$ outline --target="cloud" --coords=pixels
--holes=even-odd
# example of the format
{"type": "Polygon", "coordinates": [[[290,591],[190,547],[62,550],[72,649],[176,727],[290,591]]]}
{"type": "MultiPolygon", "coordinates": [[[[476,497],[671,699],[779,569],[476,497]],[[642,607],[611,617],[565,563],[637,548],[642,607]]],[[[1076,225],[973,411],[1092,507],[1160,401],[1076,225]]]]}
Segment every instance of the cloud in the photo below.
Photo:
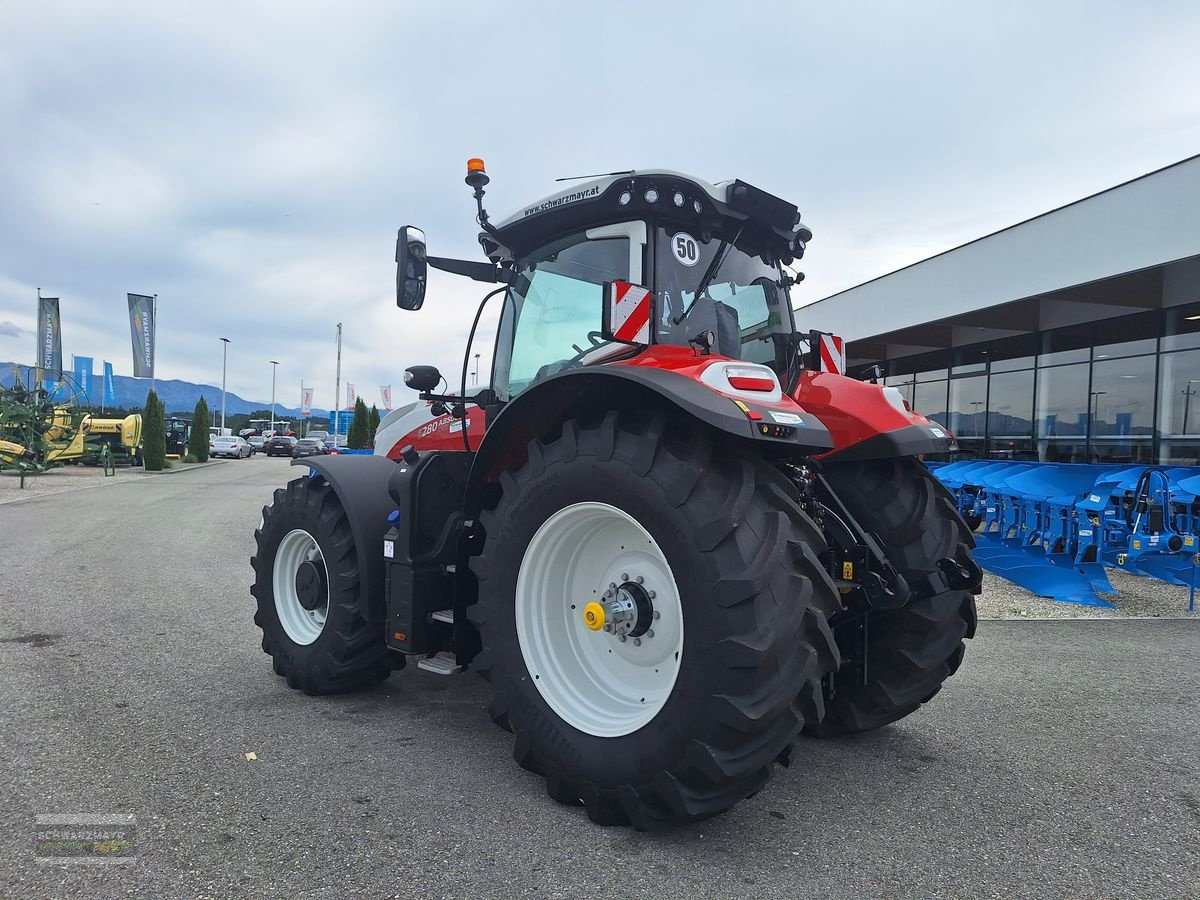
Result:
{"type": "Polygon", "coordinates": [[[33,332],[19,327],[12,322],[6,320],[0,322],[0,336],[16,338],[22,338],[26,336],[32,336],[33,332]]]}
{"type": "MultiPolygon", "coordinates": [[[[1200,57],[1189,50],[1200,14],[1192,4],[1159,5],[1153,13],[1117,3],[973,5],[926,2],[811,7],[779,2],[734,9],[724,3],[695,2],[680,16],[674,7],[626,3],[580,8],[543,1],[512,10],[482,3],[454,12],[435,4],[353,3],[331,14],[326,3],[251,2],[212,9],[115,1],[98,6],[72,3],[9,4],[0,14],[0,198],[0,316],[20,329],[32,325],[37,287],[62,298],[63,351],[110,359],[130,371],[125,292],[159,294],[159,375],[217,384],[221,375],[221,337],[229,337],[228,389],[255,400],[270,398],[272,358],[280,360],[277,390],[297,396],[302,379],[327,403],[334,391],[336,323],[344,324],[342,375],[369,396],[388,382],[403,403],[402,369],[427,362],[457,376],[482,285],[435,273],[424,309],[408,314],[394,307],[392,247],[398,225],[422,225],[435,255],[479,258],[473,203],[462,179],[465,158],[482,154],[493,177],[486,202],[496,219],[554,190],[554,177],[663,165],[713,180],[738,176],[797,202],[815,233],[794,300],[803,303],[1191,154],[1200,139],[1200,57]]],[[[33,342],[0,329],[0,357],[27,361],[33,342]]],[[[495,324],[490,314],[474,348],[490,359],[495,324]]]]}

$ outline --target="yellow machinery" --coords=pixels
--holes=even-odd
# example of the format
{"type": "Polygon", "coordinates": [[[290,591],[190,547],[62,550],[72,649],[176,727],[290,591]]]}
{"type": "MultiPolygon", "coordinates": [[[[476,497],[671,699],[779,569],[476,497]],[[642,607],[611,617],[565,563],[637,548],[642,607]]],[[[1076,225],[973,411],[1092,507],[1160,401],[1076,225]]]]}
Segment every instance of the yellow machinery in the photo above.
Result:
{"type": "Polygon", "coordinates": [[[99,463],[101,447],[107,445],[114,459],[127,458],[131,466],[138,463],[142,454],[142,416],[135,413],[121,419],[113,418],[102,418],[90,415],[85,415],[79,430],[79,436],[84,442],[82,455],[86,464],[99,463]]]}

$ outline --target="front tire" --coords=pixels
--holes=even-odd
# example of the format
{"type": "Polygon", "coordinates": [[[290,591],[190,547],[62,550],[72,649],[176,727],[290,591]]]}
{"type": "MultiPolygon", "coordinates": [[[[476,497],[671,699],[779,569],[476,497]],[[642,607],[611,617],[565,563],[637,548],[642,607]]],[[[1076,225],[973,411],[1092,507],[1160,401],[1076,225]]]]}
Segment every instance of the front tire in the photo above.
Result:
{"type": "Polygon", "coordinates": [[[488,536],[482,554],[474,560],[481,596],[472,613],[484,645],[476,667],[493,684],[491,715],[516,736],[514,757],[521,766],[545,777],[548,795],[562,803],[584,806],[593,822],[659,829],[714,816],[759,790],[805,723],[817,723],[822,715],[821,678],[838,665],[837,649],[826,619],[838,606],[836,590],[817,558],[824,545],[819,532],[801,511],[785,478],[741,447],[727,446],[711,435],[655,414],[609,414],[600,422],[567,421],[556,438],[528,445],[526,463],[501,477],[502,498],[481,517],[488,536]],[[615,632],[589,627],[585,614],[606,601],[606,591],[632,599],[634,612],[605,612],[631,629],[623,643],[615,632]]]}
{"type": "MultiPolygon", "coordinates": [[[[945,681],[958,670],[965,652],[964,640],[974,636],[978,620],[972,591],[952,589],[911,602],[900,609],[867,612],[866,683],[854,658],[858,636],[858,621],[833,622],[846,666],[826,682],[826,719],[806,730],[817,737],[871,731],[907,716],[938,693],[945,681]]],[[[967,563],[975,541],[949,495],[922,464],[911,457],[826,465],[824,472],[832,488],[862,526],[879,538],[890,561],[911,584],[937,570],[937,561],[948,558],[967,563]]]]}
{"type": "Polygon", "coordinates": [[[272,506],[263,508],[263,524],[255,533],[258,553],[250,559],[256,577],[251,592],[258,603],[254,621],[263,631],[262,648],[272,659],[275,673],[285,678],[289,686],[309,694],[339,693],[379,682],[390,675],[384,638],[383,602],[362,595],[357,556],[348,518],[330,484],[319,478],[298,478],[275,492],[272,506]]]}

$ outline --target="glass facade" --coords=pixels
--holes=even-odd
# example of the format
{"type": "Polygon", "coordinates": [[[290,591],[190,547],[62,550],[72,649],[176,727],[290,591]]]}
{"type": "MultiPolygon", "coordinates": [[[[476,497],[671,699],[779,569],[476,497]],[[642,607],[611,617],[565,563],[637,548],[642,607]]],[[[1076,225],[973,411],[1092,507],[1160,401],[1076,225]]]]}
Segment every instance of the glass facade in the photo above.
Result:
{"type": "Polygon", "coordinates": [[[1197,285],[1197,302],[973,346],[888,361],[887,384],[899,388],[914,409],[950,429],[959,440],[959,458],[979,457],[1045,461],[1185,465],[1200,465],[1200,289],[1197,285]]]}

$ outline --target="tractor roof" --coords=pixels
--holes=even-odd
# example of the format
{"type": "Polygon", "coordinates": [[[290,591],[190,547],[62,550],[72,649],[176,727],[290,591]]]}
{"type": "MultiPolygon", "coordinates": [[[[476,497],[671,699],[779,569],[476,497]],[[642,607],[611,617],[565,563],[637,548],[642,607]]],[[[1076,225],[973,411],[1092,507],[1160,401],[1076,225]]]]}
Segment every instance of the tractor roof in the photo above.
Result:
{"type": "Polygon", "coordinates": [[[779,257],[800,258],[812,232],[801,222],[797,206],[737,179],[714,184],[676,171],[658,169],[612,173],[575,183],[507,217],[495,225],[501,239],[500,245],[486,234],[479,236],[486,253],[494,259],[518,258],[557,237],[582,229],[640,217],[654,217],[704,230],[723,232],[742,226],[747,237],[779,257]]]}

